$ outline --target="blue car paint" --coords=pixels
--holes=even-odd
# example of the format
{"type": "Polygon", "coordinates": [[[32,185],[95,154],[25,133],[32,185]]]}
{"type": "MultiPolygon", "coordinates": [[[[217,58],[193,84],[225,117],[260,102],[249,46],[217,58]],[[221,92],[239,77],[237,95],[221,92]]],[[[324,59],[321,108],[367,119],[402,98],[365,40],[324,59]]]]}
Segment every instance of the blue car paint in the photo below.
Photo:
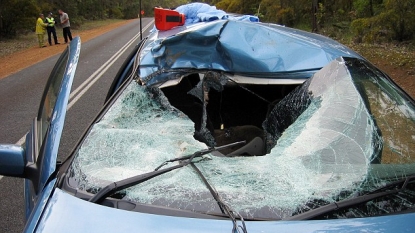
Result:
{"type": "Polygon", "coordinates": [[[24,232],[35,232],[35,230],[41,217],[42,216],[46,206],[47,205],[49,204],[50,197],[54,190],[54,187],[56,183],[56,179],[53,179],[53,180],[49,182],[39,195],[36,203],[27,219],[27,223],[25,227],[24,232]]]}
{"type": "Polygon", "coordinates": [[[140,78],[149,85],[164,81],[169,78],[158,74],[180,69],[215,70],[247,75],[254,74],[256,78],[265,75],[269,77],[275,77],[282,74],[285,79],[287,74],[296,74],[292,78],[307,78],[333,60],[339,57],[354,57],[362,59],[360,55],[341,44],[331,39],[310,33],[284,27],[279,25],[226,20],[220,20],[211,22],[195,24],[190,26],[177,28],[169,32],[162,32],[154,31],[143,50],[140,65],[140,78]]]}
{"type": "Polygon", "coordinates": [[[24,173],[24,169],[25,162],[23,158],[24,151],[22,147],[15,145],[8,144],[4,145],[0,145],[0,167],[1,167],[3,171],[7,171],[8,174],[15,176],[19,176],[24,173]],[[7,151],[5,155],[2,154],[3,151],[7,151]],[[10,166],[4,166],[3,168],[3,164],[7,164],[10,166]]]}
{"type": "MultiPolygon", "coordinates": [[[[41,184],[42,190],[28,219],[25,232],[139,232],[229,232],[233,223],[229,220],[210,220],[193,218],[173,217],[134,212],[116,209],[91,203],[73,196],[55,187],[56,179],[49,181],[51,175],[55,172],[57,151],[62,130],[70,90],[79,53],[80,40],[75,37],[70,46],[70,54],[76,54],[67,65],[68,70],[62,90],[62,97],[58,100],[52,122],[53,126],[46,142],[47,150],[45,154],[51,156],[46,158],[42,166],[41,184]]],[[[248,232],[355,232],[413,232],[415,228],[415,213],[356,219],[303,221],[246,221],[248,232]]],[[[328,56],[328,60],[334,59],[336,55],[345,55],[353,57],[361,57],[343,46],[336,52],[336,47],[340,45],[326,38],[320,44],[333,44],[326,49],[336,54],[328,56]]],[[[307,45],[307,36],[318,38],[319,36],[280,27],[279,30],[295,37],[302,37],[307,45]]],[[[323,61],[312,61],[315,67],[313,69],[323,65],[323,61]]],[[[200,68],[201,63],[191,64],[191,68],[200,68]]],[[[240,55],[245,51],[235,51],[234,55],[240,55]]],[[[306,63],[302,68],[311,69],[306,63]]],[[[295,56],[288,58],[295,60],[295,56]]]]}
{"type": "MultiPolygon", "coordinates": [[[[34,229],[46,203],[49,196],[53,189],[53,185],[47,183],[51,175],[55,172],[56,166],[57,154],[61,135],[63,129],[66,112],[67,104],[69,100],[69,95],[79,57],[81,41],[79,37],[75,37],[69,45],[69,57],[60,90],[52,115],[51,126],[45,141],[45,149],[43,155],[43,160],[40,166],[40,179],[38,184],[34,184],[31,180],[25,179],[24,185],[25,203],[25,218],[27,221],[27,228],[29,229],[34,229]],[[40,193],[36,193],[34,186],[36,186],[40,193]],[[44,187],[48,185],[48,189],[44,187]]],[[[35,132],[36,127],[33,125],[31,130],[26,136],[26,160],[30,163],[34,163],[36,151],[36,142],[37,132],[35,132]]],[[[35,119],[33,124],[37,124],[35,119]]],[[[33,232],[28,230],[24,232],[33,232]]]]}
{"type": "Polygon", "coordinates": [[[65,70],[65,74],[53,112],[50,126],[49,131],[44,144],[44,154],[49,156],[43,156],[44,160],[42,164],[40,182],[39,186],[44,187],[47,181],[56,168],[57,157],[59,145],[64,124],[66,114],[66,110],[69,99],[69,96],[75,74],[80,52],[80,46],[81,42],[79,37],[75,37],[69,46],[69,59],[65,70]]]}
{"type": "MultiPolygon", "coordinates": [[[[25,220],[29,219],[29,217],[32,211],[35,204],[33,199],[37,196],[36,192],[34,190],[34,185],[32,181],[28,179],[24,179],[24,184],[25,216],[25,220]]],[[[26,136],[25,149],[26,155],[26,159],[27,163],[33,163],[36,161],[35,157],[36,153],[35,138],[34,134],[36,134],[36,119],[34,119],[32,125],[31,129],[26,136]]]]}
{"type": "MultiPolygon", "coordinates": [[[[49,200],[41,220],[36,228],[36,232],[116,232],[178,232],[182,233],[187,232],[229,232],[232,227],[232,220],[218,220],[176,217],[149,214],[116,209],[91,203],[73,196],[58,188],[57,187],[49,200]]],[[[278,221],[246,221],[245,224],[249,233],[281,232],[301,232],[305,233],[314,232],[413,232],[415,228],[415,213],[406,214],[377,217],[361,218],[338,220],[278,221]]]]}

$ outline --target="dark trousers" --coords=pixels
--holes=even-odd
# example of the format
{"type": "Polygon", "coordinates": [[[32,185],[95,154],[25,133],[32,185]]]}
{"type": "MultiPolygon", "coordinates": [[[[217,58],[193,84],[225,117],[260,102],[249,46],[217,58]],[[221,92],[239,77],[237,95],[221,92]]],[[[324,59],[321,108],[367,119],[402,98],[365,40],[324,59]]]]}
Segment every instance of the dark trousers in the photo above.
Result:
{"type": "Polygon", "coordinates": [[[58,44],[57,35],[56,36],[56,31],[55,27],[46,27],[47,29],[48,39],[49,45],[52,45],[51,34],[53,35],[54,40],[55,44],[58,44]]]}
{"type": "Polygon", "coordinates": [[[70,41],[72,41],[72,37],[70,29],[70,27],[66,27],[64,28],[63,29],[63,35],[65,43],[69,42],[68,41],[68,37],[70,41]]]}

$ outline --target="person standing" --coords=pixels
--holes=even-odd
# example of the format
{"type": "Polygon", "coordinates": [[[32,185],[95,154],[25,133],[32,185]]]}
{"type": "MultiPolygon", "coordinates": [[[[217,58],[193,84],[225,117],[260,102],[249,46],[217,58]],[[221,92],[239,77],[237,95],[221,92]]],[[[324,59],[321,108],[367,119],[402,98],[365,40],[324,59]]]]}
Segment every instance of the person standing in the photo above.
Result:
{"type": "Polygon", "coordinates": [[[40,13],[36,23],[36,28],[35,33],[37,34],[39,45],[40,48],[45,47],[47,46],[45,45],[44,44],[44,39],[45,29],[47,25],[48,24],[44,23],[44,15],[40,13]]]}
{"type": "Polygon", "coordinates": [[[70,24],[68,14],[64,12],[60,9],[59,10],[60,20],[63,30],[63,35],[65,43],[68,43],[68,37],[70,41],[72,41],[72,37],[70,29],[70,24]]]}
{"type": "Polygon", "coordinates": [[[46,27],[48,36],[48,41],[50,46],[52,45],[51,34],[52,34],[54,39],[55,45],[61,43],[59,43],[57,38],[55,26],[56,22],[53,16],[52,12],[50,12],[46,18],[46,23],[49,25],[46,27]]]}

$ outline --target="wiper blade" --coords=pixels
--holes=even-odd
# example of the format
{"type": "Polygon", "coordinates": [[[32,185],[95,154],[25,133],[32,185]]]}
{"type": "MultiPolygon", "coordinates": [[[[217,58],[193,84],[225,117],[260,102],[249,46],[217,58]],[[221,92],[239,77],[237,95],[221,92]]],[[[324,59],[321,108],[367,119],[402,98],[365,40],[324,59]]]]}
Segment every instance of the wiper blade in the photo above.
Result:
{"type": "Polygon", "coordinates": [[[218,193],[214,188],[208,181],[202,173],[197,167],[196,165],[192,163],[191,165],[192,167],[196,172],[205,184],[218,204],[223,214],[226,214],[232,221],[233,226],[232,233],[247,233],[247,229],[245,223],[245,221],[241,215],[236,211],[235,211],[228,205],[222,200],[218,193]],[[237,218],[241,221],[242,225],[238,225],[237,218]]]}
{"type": "Polygon", "coordinates": [[[165,162],[154,170],[154,171],[138,175],[118,181],[112,183],[108,185],[103,188],[88,200],[89,202],[98,203],[102,202],[104,199],[118,191],[122,190],[126,188],[131,187],[163,174],[185,166],[191,163],[194,158],[200,157],[209,153],[239,144],[245,143],[245,141],[241,141],[218,147],[214,147],[198,151],[190,155],[184,156],[170,160],[165,162]],[[164,169],[158,170],[163,166],[168,163],[174,161],[184,161],[179,164],[164,169]]]}
{"type": "Polygon", "coordinates": [[[315,218],[322,215],[327,214],[333,211],[340,209],[348,208],[357,205],[368,202],[377,198],[378,198],[401,192],[406,189],[407,184],[411,181],[415,179],[415,175],[412,175],[405,178],[388,184],[384,186],[363,195],[336,202],[308,211],[304,213],[300,214],[284,219],[285,220],[306,220],[315,218]]]}
{"type": "Polygon", "coordinates": [[[196,157],[194,155],[197,153],[201,153],[197,157],[200,157],[206,154],[210,153],[214,151],[219,151],[226,148],[241,144],[245,144],[247,142],[245,141],[238,141],[240,142],[236,142],[228,144],[222,146],[216,147],[211,148],[202,150],[194,153],[194,154],[180,157],[169,160],[167,160],[155,169],[155,171],[159,170],[162,167],[166,165],[171,162],[179,161],[188,160],[192,157],[196,157]]]}

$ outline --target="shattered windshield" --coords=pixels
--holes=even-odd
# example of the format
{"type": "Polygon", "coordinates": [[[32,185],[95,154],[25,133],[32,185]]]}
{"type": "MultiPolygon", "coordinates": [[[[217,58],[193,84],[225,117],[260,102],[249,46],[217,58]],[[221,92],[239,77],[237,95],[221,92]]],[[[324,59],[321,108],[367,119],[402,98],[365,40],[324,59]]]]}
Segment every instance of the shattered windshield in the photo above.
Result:
{"type": "MultiPolygon", "coordinates": [[[[77,150],[70,171],[70,183],[80,190],[95,193],[112,182],[152,171],[165,161],[191,154],[196,151],[246,139],[247,145],[223,152],[212,153],[194,163],[224,202],[246,218],[259,219],[283,219],[329,203],[349,198],[359,192],[375,189],[389,182],[415,173],[415,109],[414,104],[379,72],[358,59],[340,59],[330,63],[301,85],[289,88],[281,85],[243,85],[237,83],[232,75],[219,72],[181,73],[179,84],[166,87],[142,85],[136,82],[131,82],[101,120],[94,124],[86,138],[77,150]]],[[[117,197],[132,202],[212,214],[220,214],[220,208],[203,181],[191,166],[186,166],[121,191],[117,197]]],[[[372,202],[370,211],[345,216],[368,216],[384,213],[386,207],[372,202]]],[[[405,197],[404,206],[414,206],[415,198],[413,194],[405,197]]]]}

